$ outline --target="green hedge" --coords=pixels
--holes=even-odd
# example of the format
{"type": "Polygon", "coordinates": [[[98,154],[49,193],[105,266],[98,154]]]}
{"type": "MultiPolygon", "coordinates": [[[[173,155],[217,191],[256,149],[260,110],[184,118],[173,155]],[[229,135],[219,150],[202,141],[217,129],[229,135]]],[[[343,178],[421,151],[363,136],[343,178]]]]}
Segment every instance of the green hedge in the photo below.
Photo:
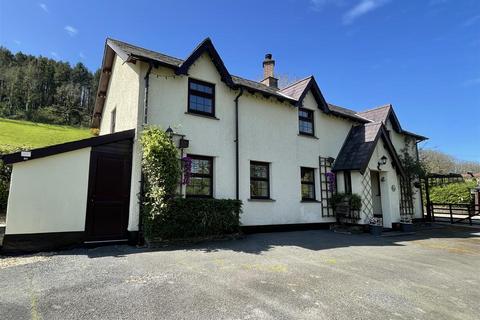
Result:
{"type": "Polygon", "coordinates": [[[471,197],[470,190],[476,187],[476,181],[465,181],[467,182],[453,183],[441,186],[433,187],[430,190],[430,201],[433,203],[451,203],[455,204],[464,203],[468,203],[471,201],[471,197]]]}
{"type": "Polygon", "coordinates": [[[167,205],[157,214],[153,216],[149,214],[144,216],[145,237],[150,240],[169,240],[176,239],[197,238],[237,233],[239,230],[240,223],[239,219],[241,212],[242,203],[238,200],[220,199],[193,199],[176,198],[168,200],[167,205]]]}

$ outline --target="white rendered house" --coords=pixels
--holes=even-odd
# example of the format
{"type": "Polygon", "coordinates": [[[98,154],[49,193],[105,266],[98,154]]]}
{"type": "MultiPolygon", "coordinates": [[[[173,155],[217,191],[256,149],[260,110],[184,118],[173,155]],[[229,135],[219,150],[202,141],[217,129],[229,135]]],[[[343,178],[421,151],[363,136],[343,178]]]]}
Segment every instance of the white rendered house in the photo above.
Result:
{"type": "Polygon", "coordinates": [[[209,38],[205,40],[184,60],[176,58],[111,39],[106,40],[99,90],[94,113],[93,127],[99,128],[101,135],[81,144],[35,150],[27,157],[16,154],[5,157],[5,161],[13,164],[12,189],[8,207],[6,236],[11,239],[23,239],[29,234],[76,232],[84,240],[107,240],[125,237],[139,230],[140,152],[138,140],[144,126],[153,125],[173,129],[175,140],[184,155],[193,159],[191,184],[182,187],[182,194],[187,197],[203,197],[240,199],[243,203],[242,225],[246,227],[276,226],[311,227],[333,223],[335,219],[329,200],[334,192],[351,192],[362,196],[362,210],[358,223],[367,223],[372,216],[383,217],[384,228],[400,221],[401,213],[408,213],[419,219],[423,216],[419,189],[414,189],[415,197],[407,199],[402,196],[404,173],[398,156],[406,149],[416,158],[418,142],[427,138],[403,130],[391,105],[358,112],[327,103],[315,79],[311,76],[280,89],[274,74],[275,62],[269,53],[263,62],[264,80],[256,82],[230,74],[209,38]],[[75,212],[62,212],[62,203],[72,196],[67,177],[59,173],[54,179],[42,177],[53,184],[66,186],[63,196],[52,204],[45,203],[35,210],[19,201],[23,196],[38,197],[44,202],[45,196],[33,192],[43,187],[24,180],[27,173],[42,171],[43,166],[56,161],[60,169],[70,173],[72,161],[81,162],[74,166],[77,184],[75,212]],[[94,187],[109,189],[101,183],[116,171],[125,177],[115,182],[124,189],[117,190],[123,200],[114,208],[106,208],[95,194],[94,187]],[[51,216],[54,211],[64,220],[46,224],[40,228],[32,225],[26,226],[23,221],[51,216]],[[107,219],[123,219],[114,225],[118,230],[104,230],[107,219]],[[107,178],[95,178],[102,171],[107,178]]]}

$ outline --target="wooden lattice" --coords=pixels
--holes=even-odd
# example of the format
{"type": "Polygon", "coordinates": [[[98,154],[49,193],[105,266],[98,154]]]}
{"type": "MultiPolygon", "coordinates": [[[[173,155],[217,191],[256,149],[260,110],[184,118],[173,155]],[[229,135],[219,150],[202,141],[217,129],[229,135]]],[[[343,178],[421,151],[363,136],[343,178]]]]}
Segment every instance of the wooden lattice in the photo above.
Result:
{"type": "Polygon", "coordinates": [[[362,208],[361,210],[364,215],[366,219],[367,224],[372,217],[373,219],[373,196],[372,192],[371,181],[370,171],[371,170],[367,169],[362,176],[361,185],[362,183],[362,208]]]}
{"type": "Polygon", "coordinates": [[[335,178],[333,189],[328,180],[327,175],[331,173],[331,170],[334,159],[333,158],[329,158],[319,157],[320,177],[320,190],[322,210],[322,217],[334,217],[335,215],[332,207],[330,201],[333,195],[336,191],[336,180],[335,178]]]}
{"type": "Polygon", "coordinates": [[[401,200],[400,203],[400,213],[402,217],[408,217],[408,216],[412,217],[414,213],[413,198],[412,182],[409,180],[400,177],[401,200]]]}

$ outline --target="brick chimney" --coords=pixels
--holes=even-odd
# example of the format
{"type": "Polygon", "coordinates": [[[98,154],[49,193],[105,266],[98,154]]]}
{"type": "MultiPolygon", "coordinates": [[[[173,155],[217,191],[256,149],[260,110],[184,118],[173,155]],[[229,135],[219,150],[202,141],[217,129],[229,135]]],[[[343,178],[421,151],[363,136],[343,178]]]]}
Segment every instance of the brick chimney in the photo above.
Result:
{"type": "Polygon", "coordinates": [[[278,79],[274,77],[274,70],[275,62],[272,58],[272,54],[269,53],[265,55],[265,58],[263,62],[263,75],[264,79],[260,82],[270,87],[277,88],[278,90],[278,79]]]}

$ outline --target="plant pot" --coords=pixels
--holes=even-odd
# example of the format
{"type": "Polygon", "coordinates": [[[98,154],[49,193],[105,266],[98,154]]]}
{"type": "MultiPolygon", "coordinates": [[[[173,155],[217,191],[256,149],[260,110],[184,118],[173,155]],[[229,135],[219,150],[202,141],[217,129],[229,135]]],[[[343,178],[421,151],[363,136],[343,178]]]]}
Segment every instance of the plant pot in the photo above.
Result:
{"type": "Polygon", "coordinates": [[[379,236],[381,235],[383,230],[383,226],[379,225],[370,225],[370,233],[375,236],[379,236]]]}
{"type": "Polygon", "coordinates": [[[402,232],[413,232],[414,230],[413,223],[402,223],[404,222],[400,223],[400,228],[402,232]]]}

